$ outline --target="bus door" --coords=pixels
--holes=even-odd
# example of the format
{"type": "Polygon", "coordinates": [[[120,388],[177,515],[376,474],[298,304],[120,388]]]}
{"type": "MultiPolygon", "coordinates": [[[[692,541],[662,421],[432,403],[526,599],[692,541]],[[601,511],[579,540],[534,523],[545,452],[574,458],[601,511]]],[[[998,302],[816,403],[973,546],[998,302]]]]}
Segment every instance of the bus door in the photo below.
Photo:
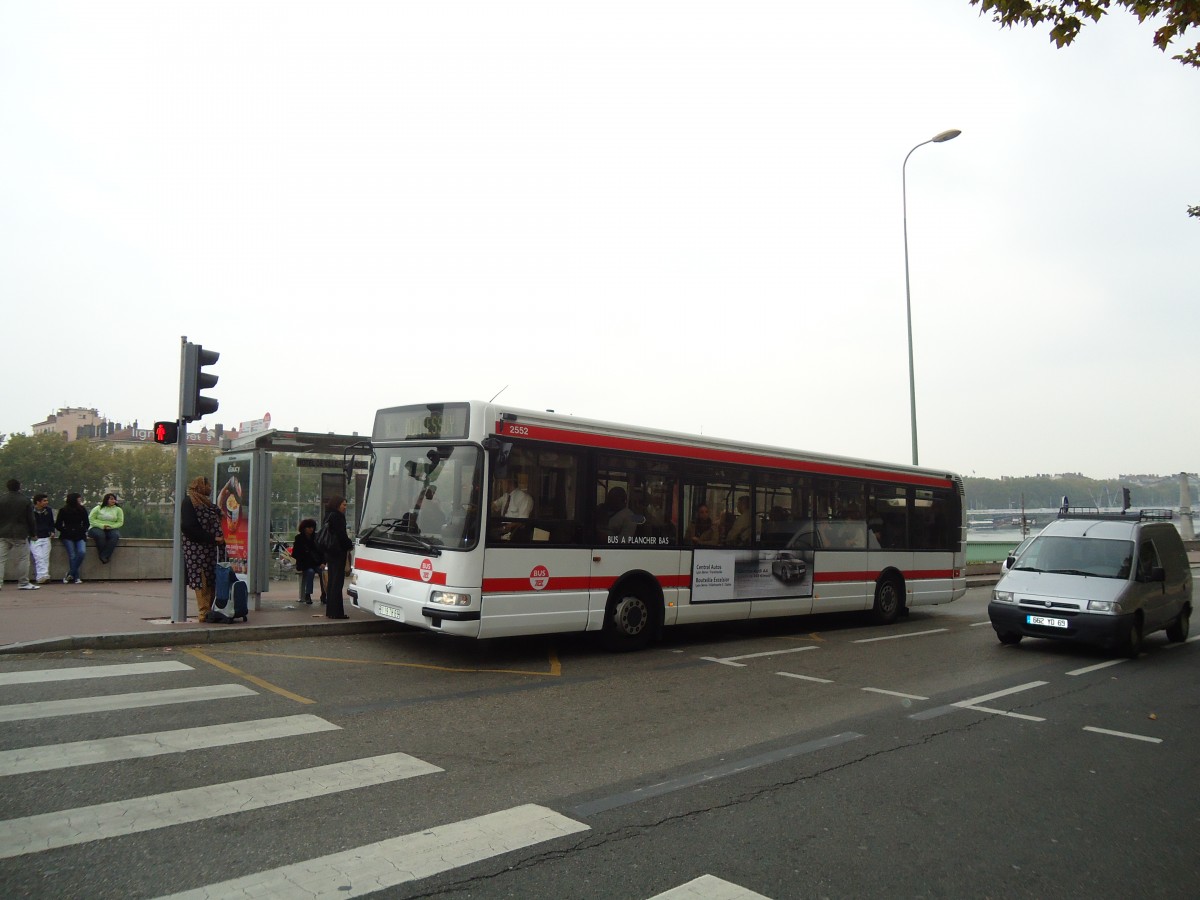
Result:
{"type": "Polygon", "coordinates": [[[575,452],[513,445],[491,476],[487,501],[481,637],[584,630],[588,623],[591,548],[582,542],[579,512],[579,462],[575,452]]]}
{"type": "Polygon", "coordinates": [[[643,598],[650,603],[658,603],[657,592],[661,590],[664,624],[673,625],[677,620],[681,594],[686,598],[686,588],[692,577],[683,568],[687,556],[679,550],[678,483],[671,468],[663,464],[630,459],[618,454],[606,454],[598,457],[594,488],[593,510],[585,537],[592,544],[590,564],[591,586],[589,629],[602,628],[608,600],[614,586],[626,582],[636,591],[639,581],[650,592],[647,582],[653,581],[654,595],[643,598]]]}
{"type": "Polygon", "coordinates": [[[867,518],[868,568],[877,582],[879,574],[892,570],[899,571],[905,577],[906,592],[911,593],[908,573],[914,573],[915,558],[908,541],[909,523],[909,489],[903,486],[874,484],[870,486],[867,518]]]}

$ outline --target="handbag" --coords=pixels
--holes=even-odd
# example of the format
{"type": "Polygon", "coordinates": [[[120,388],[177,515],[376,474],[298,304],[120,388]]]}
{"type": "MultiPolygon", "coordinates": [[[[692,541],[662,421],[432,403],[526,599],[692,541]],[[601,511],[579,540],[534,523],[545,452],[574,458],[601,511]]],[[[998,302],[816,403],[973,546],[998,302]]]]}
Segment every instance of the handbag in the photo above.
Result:
{"type": "Polygon", "coordinates": [[[333,531],[329,527],[327,519],[314,536],[314,542],[326,557],[332,555],[339,554],[343,552],[341,545],[333,531]]]}

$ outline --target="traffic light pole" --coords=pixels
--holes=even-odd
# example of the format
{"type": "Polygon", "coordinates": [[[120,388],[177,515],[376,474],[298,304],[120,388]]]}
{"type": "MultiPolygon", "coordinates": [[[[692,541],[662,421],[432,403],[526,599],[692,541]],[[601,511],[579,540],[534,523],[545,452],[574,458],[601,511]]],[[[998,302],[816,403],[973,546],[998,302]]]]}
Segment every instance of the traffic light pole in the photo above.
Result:
{"type": "Polygon", "coordinates": [[[177,451],[175,496],[172,536],[172,623],[187,623],[187,611],[186,580],[182,548],[181,517],[181,504],[187,496],[187,422],[183,415],[187,339],[185,335],[181,339],[179,413],[177,418],[179,429],[177,451]]]}

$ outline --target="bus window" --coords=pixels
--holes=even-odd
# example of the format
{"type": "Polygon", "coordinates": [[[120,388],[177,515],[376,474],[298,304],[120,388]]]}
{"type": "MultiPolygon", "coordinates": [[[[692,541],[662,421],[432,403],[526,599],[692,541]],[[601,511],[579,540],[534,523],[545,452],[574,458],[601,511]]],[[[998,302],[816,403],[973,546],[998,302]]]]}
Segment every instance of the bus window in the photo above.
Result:
{"type": "Polygon", "coordinates": [[[908,544],[907,527],[907,489],[901,486],[887,485],[871,485],[870,492],[868,523],[868,547],[875,549],[906,549],[908,544]]]}
{"type": "Polygon", "coordinates": [[[816,483],[818,521],[817,530],[821,547],[828,549],[862,549],[867,547],[867,530],[865,516],[865,487],[864,483],[845,480],[818,479],[816,483]]]}
{"type": "Polygon", "coordinates": [[[594,507],[594,540],[597,545],[628,543],[644,543],[649,538],[654,539],[653,545],[675,545],[678,540],[677,492],[675,480],[668,467],[642,459],[617,455],[603,455],[598,460],[594,507]]]}
{"type": "Polygon", "coordinates": [[[567,450],[550,450],[514,445],[503,467],[498,466],[493,473],[488,506],[488,535],[497,546],[527,546],[531,544],[577,544],[580,540],[580,501],[579,482],[581,467],[579,453],[567,450]]]}
{"type": "Polygon", "coordinates": [[[804,549],[813,547],[813,532],[811,508],[811,480],[806,476],[784,473],[763,473],[757,477],[756,510],[759,522],[759,546],[769,549],[781,549],[785,548],[804,549]]]}
{"type": "Polygon", "coordinates": [[[909,548],[916,550],[953,550],[957,548],[961,533],[961,512],[956,492],[917,488],[910,491],[909,548]]]}

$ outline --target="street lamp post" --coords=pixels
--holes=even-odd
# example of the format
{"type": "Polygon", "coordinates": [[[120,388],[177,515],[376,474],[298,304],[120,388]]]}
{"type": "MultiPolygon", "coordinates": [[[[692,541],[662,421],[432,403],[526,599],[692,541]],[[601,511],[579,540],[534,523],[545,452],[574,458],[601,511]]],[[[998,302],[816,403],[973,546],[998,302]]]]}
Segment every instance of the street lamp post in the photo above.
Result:
{"type": "Polygon", "coordinates": [[[906,167],[909,158],[916,149],[930,143],[942,143],[953,139],[962,134],[960,130],[952,129],[941,132],[930,139],[922,142],[912,148],[905,157],[902,167],[902,192],[904,243],[906,299],[907,317],[910,402],[912,455],[912,462],[914,466],[918,464],[918,448],[915,391],[915,378],[910,284],[909,279],[909,269],[907,227],[906,180],[906,167]]]}

